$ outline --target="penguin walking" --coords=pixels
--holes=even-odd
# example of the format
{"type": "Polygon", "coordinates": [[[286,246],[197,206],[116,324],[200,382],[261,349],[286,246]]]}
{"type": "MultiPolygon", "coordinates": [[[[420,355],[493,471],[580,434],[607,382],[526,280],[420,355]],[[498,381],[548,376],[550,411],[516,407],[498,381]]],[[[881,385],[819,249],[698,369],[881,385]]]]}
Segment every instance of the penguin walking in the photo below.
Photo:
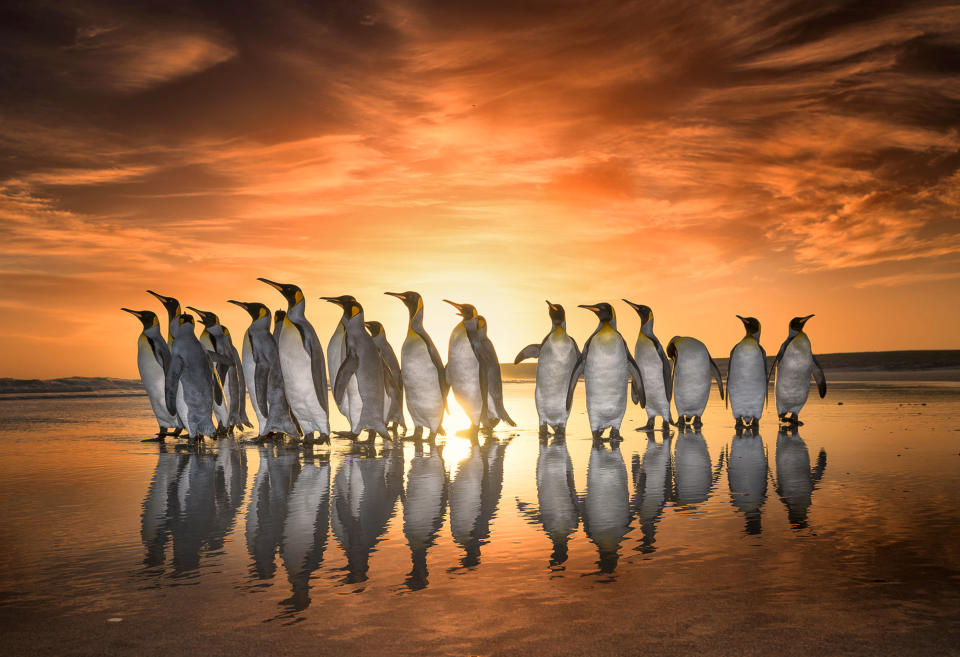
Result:
{"type": "Polygon", "coordinates": [[[579,305],[597,314],[599,325],[588,339],[569,379],[566,405],[568,412],[572,405],[573,395],[580,376],[584,376],[588,415],[594,440],[599,439],[608,427],[610,440],[621,440],[620,427],[626,409],[628,380],[633,379],[632,397],[634,402],[646,406],[645,388],[641,371],[616,327],[616,315],[611,305],[605,302],[592,305],[579,305]]]}
{"type": "Polygon", "coordinates": [[[226,419],[221,423],[228,432],[238,429],[242,430],[244,426],[252,427],[246,413],[246,387],[241,358],[234,344],[229,329],[220,322],[219,318],[215,313],[201,310],[194,307],[187,307],[199,316],[205,328],[200,337],[200,341],[208,351],[214,351],[233,362],[233,366],[218,365],[217,371],[223,384],[225,403],[227,411],[226,419]]]}
{"type": "Polygon", "coordinates": [[[251,317],[251,323],[244,335],[242,346],[243,354],[242,363],[245,374],[244,378],[258,422],[258,432],[261,439],[272,434],[285,434],[299,438],[300,433],[291,416],[291,411],[287,402],[278,346],[271,332],[270,325],[271,318],[269,309],[262,303],[231,300],[228,302],[246,310],[251,317]]]}
{"type": "MultiPolygon", "coordinates": [[[[211,360],[196,336],[193,315],[182,314],[178,317],[171,354],[171,361],[165,379],[165,401],[168,412],[178,414],[191,440],[204,436],[212,437],[217,434],[212,419],[214,403],[221,404],[223,400],[223,392],[211,360]]],[[[223,358],[214,354],[213,361],[223,358]]]]}
{"type": "MultiPolygon", "coordinates": [[[[349,385],[356,385],[359,395],[359,408],[356,421],[351,421],[351,434],[358,435],[365,430],[369,431],[371,440],[376,433],[386,440],[392,439],[384,422],[384,405],[385,391],[389,387],[391,396],[400,394],[392,388],[399,379],[390,370],[364,326],[364,315],[362,307],[352,296],[344,295],[339,297],[320,297],[325,301],[342,306],[346,318],[343,348],[343,359],[334,381],[334,399],[342,399],[349,385]]],[[[351,414],[358,409],[351,401],[351,414]]]]}
{"type": "MultiPolygon", "coordinates": [[[[500,375],[500,365],[496,360],[493,344],[480,336],[480,318],[475,307],[467,303],[456,303],[445,298],[444,303],[449,303],[463,319],[451,331],[446,372],[454,397],[470,419],[470,433],[476,434],[482,424],[486,428],[493,428],[500,420],[499,412],[503,406],[503,391],[489,381],[491,374],[495,369],[498,382],[500,375]],[[500,409],[491,408],[491,397],[500,397],[500,409]],[[491,386],[495,390],[491,396],[491,386]]],[[[484,332],[487,320],[483,320],[484,332]]],[[[513,427],[513,420],[508,420],[513,427]]]]}
{"type": "Polygon", "coordinates": [[[400,369],[407,406],[414,424],[413,440],[420,440],[425,427],[429,433],[428,440],[434,440],[438,433],[444,434],[441,424],[449,388],[443,363],[436,347],[423,326],[424,307],[421,295],[416,292],[408,291],[402,293],[390,292],[384,294],[403,300],[409,312],[409,320],[407,336],[401,348],[401,362],[400,369]]]}
{"type": "Polygon", "coordinates": [[[767,380],[777,371],[775,391],[778,416],[781,422],[800,427],[799,413],[805,404],[809,394],[809,383],[811,374],[816,381],[820,398],[824,398],[827,390],[825,377],[821,366],[813,355],[810,340],[803,330],[805,323],[815,315],[811,315],[804,317],[796,317],[791,320],[787,339],[783,343],[771,368],[767,380]]]}
{"type": "Polygon", "coordinates": [[[399,427],[403,427],[405,435],[406,426],[403,414],[403,387],[400,364],[393,349],[387,340],[383,325],[376,321],[369,321],[364,324],[370,335],[380,355],[387,367],[384,372],[393,378],[392,382],[385,386],[384,399],[384,422],[395,435],[399,432],[399,427]]]}
{"type": "Polygon", "coordinates": [[[676,336],[668,343],[667,354],[674,361],[673,376],[673,392],[674,400],[679,417],[677,423],[682,427],[689,425],[696,427],[702,426],[702,415],[709,397],[712,372],[716,379],[721,399],[725,398],[720,370],[703,343],[695,338],[676,336]]]}
{"type": "Polygon", "coordinates": [[[138,354],[137,359],[140,376],[159,427],[156,440],[162,442],[169,430],[175,436],[180,433],[175,413],[171,413],[166,409],[165,392],[165,377],[170,361],[170,350],[161,333],[157,314],[148,310],[138,311],[125,308],[120,309],[140,319],[143,329],[137,341],[138,354]]]}
{"type": "Polygon", "coordinates": [[[327,379],[323,351],[315,330],[305,316],[305,298],[300,288],[293,284],[282,284],[263,278],[257,279],[279,290],[289,304],[281,325],[278,343],[280,362],[287,401],[302,432],[304,441],[309,443],[314,440],[314,433],[318,431],[321,442],[327,440],[330,435],[327,379]]]}
{"type": "Polygon", "coordinates": [[[653,331],[654,317],[651,307],[622,299],[637,312],[641,321],[641,328],[635,345],[634,356],[643,377],[646,395],[646,409],[648,420],[645,426],[636,428],[638,432],[653,430],[656,417],[662,418],[662,429],[668,432],[672,419],[670,404],[672,396],[672,368],[661,344],[653,331]]]}
{"type": "Polygon", "coordinates": [[[746,333],[743,339],[734,346],[729,356],[726,392],[727,402],[732,409],[737,428],[754,428],[760,420],[767,394],[766,352],[759,342],[761,330],[760,322],[754,317],[737,316],[744,325],[746,333]]]}
{"type": "Polygon", "coordinates": [[[513,364],[517,364],[528,358],[538,358],[535,392],[535,398],[541,437],[545,437],[551,427],[558,436],[564,433],[569,413],[566,402],[567,390],[572,372],[580,356],[580,351],[576,342],[566,331],[565,312],[563,306],[546,301],[552,325],[551,330],[539,344],[532,344],[525,347],[517,354],[513,364]]]}

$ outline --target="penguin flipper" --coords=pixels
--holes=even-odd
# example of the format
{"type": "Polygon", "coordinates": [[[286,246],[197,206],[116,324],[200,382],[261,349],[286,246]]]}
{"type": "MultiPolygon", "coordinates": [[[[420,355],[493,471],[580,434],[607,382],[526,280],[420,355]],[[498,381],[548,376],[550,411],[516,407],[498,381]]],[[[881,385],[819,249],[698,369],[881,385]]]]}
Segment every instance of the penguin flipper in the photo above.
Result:
{"type": "Polygon", "coordinates": [[[813,366],[813,376],[817,383],[820,398],[824,398],[827,390],[827,386],[823,370],[816,357],[811,354],[813,366]]]}
{"type": "Polygon", "coordinates": [[[223,388],[222,385],[221,380],[217,372],[216,368],[211,368],[211,383],[214,401],[217,406],[222,405],[224,400],[223,388]]]}
{"type": "Polygon", "coordinates": [[[589,347],[589,340],[585,346],[584,351],[578,359],[573,369],[569,383],[566,402],[566,408],[568,413],[572,407],[572,402],[575,389],[580,377],[584,371],[585,361],[585,356],[589,347]]]}
{"type": "Polygon", "coordinates": [[[489,414],[488,403],[488,367],[489,367],[479,332],[476,327],[472,328],[467,327],[466,332],[475,356],[477,358],[479,366],[479,380],[481,400],[481,410],[480,417],[481,423],[485,422],[489,414]]]}
{"type": "Polygon", "coordinates": [[[325,413],[329,414],[328,401],[328,387],[326,375],[326,367],[322,348],[317,340],[304,339],[304,346],[310,358],[312,376],[315,390],[321,407],[325,413]]]}
{"type": "MultiPolygon", "coordinates": [[[[731,350],[730,355],[728,359],[727,378],[727,384],[728,390],[730,383],[730,377],[733,367],[734,360],[734,356],[736,352],[736,345],[731,350]]],[[[729,407],[729,394],[725,400],[725,408],[728,409],[729,407]]],[[[762,347],[761,350],[762,353],[762,347]]]]}
{"type": "Polygon", "coordinates": [[[639,404],[645,409],[646,404],[645,386],[643,382],[642,375],[638,365],[633,357],[630,353],[625,341],[621,340],[624,349],[628,364],[628,370],[632,383],[632,392],[631,396],[634,403],[639,404]]]}
{"type": "Polygon", "coordinates": [[[164,373],[168,370],[170,361],[170,354],[169,347],[165,342],[156,340],[147,335],[147,339],[156,360],[161,366],[164,373]]]}
{"type": "Polygon", "coordinates": [[[342,399],[345,393],[351,377],[355,375],[357,371],[359,363],[359,356],[355,351],[351,351],[347,355],[337,372],[334,390],[335,399],[342,399]]]}
{"type": "Polygon", "coordinates": [[[673,386],[672,377],[672,367],[662,346],[658,339],[654,336],[653,341],[658,354],[661,360],[663,375],[664,386],[668,405],[672,399],[672,390],[673,386]]]}
{"type": "Polygon", "coordinates": [[[393,399],[399,398],[402,388],[399,372],[395,373],[381,353],[380,356],[381,366],[383,371],[384,385],[385,390],[390,396],[393,399]]]}
{"type": "MultiPolygon", "coordinates": [[[[766,383],[764,391],[764,404],[766,405],[768,399],[769,377],[769,372],[766,378],[765,384],[766,383]]],[[[764,369],[766,370],[767,355],[763,347],[759,345],[759,340],[758,342],[758,347],[762,356],[764,365],[764,369]]],[[[729,392],[729,377],[728,380],[728,385],[727,387],[729,392]]]]}
{"type": "Polygon", "coordinates": [[[541,348],[541,344],[530,344],[523,348],[517,355],[514,361],[514,364],[518,364],[524,360],[538,358],[540,353],[541,348]]]}
{"type": "Polygon", "coordinates": [[[176,402],[178,385],[184,368],[184,361],[182,357],[172,358],[169,369],[167,371],[165,379],[165,401],[168,412],[172,415],[177,416],[176,402]]]}
{"type": "Polygon", "coordinates": [[[710,361],[711,367],[716,378],[719,391],[722,401],[725,397],[722,379],[722,375],[718,366],[711,356],[710,361]]]}
{"type": "Polygon", "coordinates": [[[263,417],[268,417],[268,402],[267,400],[268,394],[269,369],[264,362],[257,362],[255,367],[254,382],[257,400],[257,405],[263,417]]]}

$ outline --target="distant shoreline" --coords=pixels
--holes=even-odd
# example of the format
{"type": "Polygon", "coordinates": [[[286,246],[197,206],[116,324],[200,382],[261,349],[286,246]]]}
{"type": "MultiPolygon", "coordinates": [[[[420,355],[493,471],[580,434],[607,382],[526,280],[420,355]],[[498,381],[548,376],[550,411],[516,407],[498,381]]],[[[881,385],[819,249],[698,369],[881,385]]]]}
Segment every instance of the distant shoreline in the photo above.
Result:
{"type": "MultiPolygon", "coordinates": [[[[902,382],[929,381],[960,382],[960,350],[910,350],[902,351],[817,354],[817,358],[824,368],[828,381],[877,381],[902,382]]],[[[140,380],[105,377],[66,377],[53,379],[28,379],[0,378],[0,399],[139,396],[145,394],[140,380]]],[[[537,362],[531,361],[519,364],[501,363],[504,382],[527,382],[535,379],[537,362]]],[[[715,358],[722,372],[726,374],[728,358],[715,358]]],[[[767,360],[772,363],[773,355],[767,360]]]]}

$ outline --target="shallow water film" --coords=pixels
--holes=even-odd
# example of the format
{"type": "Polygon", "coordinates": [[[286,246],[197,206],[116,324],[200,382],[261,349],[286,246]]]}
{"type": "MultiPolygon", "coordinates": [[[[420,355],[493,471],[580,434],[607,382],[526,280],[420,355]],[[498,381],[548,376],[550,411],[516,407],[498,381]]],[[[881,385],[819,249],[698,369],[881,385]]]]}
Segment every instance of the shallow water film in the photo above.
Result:
{"type": "Polygon", "coordinates": [[[757,435],[737,435],[724,403],[712,397],[701,432],[637,432],[646,417],[639,407],[629,408],[620,445],[594,444],[587,425],[581,386],[565,441],[539,440],[532,382],[505,385],[506,405],[519,425],[473,442],[454,435],[429,443],[357,445],[336,437],[330,446],[255,444],[249,436],[195,445],[168,439],[164,447],[140,441],[156,430],[146,397],[0,399],[0,622],[6,654],[301,654],[400,655],[599,654],[956,654],[960,633],[960,388],[955,384],[837,383],[824,401],[810,397],[799,431],[780,430],[770,410],[757,435]]]}

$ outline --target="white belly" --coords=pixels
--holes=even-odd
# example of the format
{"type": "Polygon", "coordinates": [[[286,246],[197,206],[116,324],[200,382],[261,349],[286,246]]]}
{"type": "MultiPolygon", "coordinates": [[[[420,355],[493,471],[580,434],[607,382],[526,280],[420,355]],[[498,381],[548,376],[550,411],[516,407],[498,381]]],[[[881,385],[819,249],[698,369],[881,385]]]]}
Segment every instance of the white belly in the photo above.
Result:
{"type": "Polygon", "coordinates": [[[301,428],[305,434],[315,431],[329,435],[329,424],[327,416],[320,404],[314,384],[309,354],[305,350],[298,330],[291,322],[285,321],[281,330],[279,347],[281,370],[284,380],[284,387],[288,403],[301,428]]]}
{"type": "Polygon", "coordinates": [[[594,336],[587,354],[584,373],[588,414],[592,432],[611,427],[619,430],[626,408],[628,372],[626,354],[621,337],[614,329],[603,329],[594,336]]]}
{"type": "Polygon", "coordinates": [[[427,345],[420,336],[410,333],[401,348],[401,374],[406,395],[406,402],[415,426],[426,427],[435,432],[442,421],[443,409],[443,401],[439,383],[438,373],[429,353],[427,345]]]}
{"type": "Polygon", "coordinates": [[[568,386],[573,369],[576,364],[577,354],[572,340],[564,332],[556,331],[542,344],[537,367],[535,396],[540,425],[546,424],[552,426],[565,426],[568,416],[566,401],[568,386]]]}
{"type": "Polygon", "coordinates": [[[635,347],[635,359],[641,372],[643,379],[646,402],[646,409],[648,420],[660,416],[669,422],[671,416],[670,411],[670,405],[667,398],[663,372],[663,363],[654,342],[641,333],[635,347]]]}
{"type": "Polygon", "coordinates": [[[709,356],[705,349],[693,349],[682,351],[676,363],[674,375],[674,401],[679,415],[696,416],[702,415],[709,397],[711,378],[711,369],[709,356]]]}
{"type": "Polygon", "coordinates": [[[176,426],[176,419],[166,410],[165,393],[165,376],[162,366],[157,361],[146,337],[141,337],[138,344],[138,367],[141,379],[148,396],[152,408],[158,423],[162,427],[167,428],[176,426]]]}
{"type": "Polygon", "coordinates": [[[794,338],[787,347],[777,369],[776,390],[776,398],[778,414],[789,412],[798,413],[804,405],[809,394],[811,378],[813,367],[810,343],[805,335],[801,334],[794,338]]]}
{"type": "Polygon", "coordinates": [[[447,369],[448,382],[452,387],[455,397],[474,425],[479,424],[482,407],[479,380],[479,363],[468,338],[466,334],[466,330],[461,323],[454,330],[451,336],[447,369]]]}
{"type": "Polygon", "coordinates": [[[242,365],[244,372],[245,381],[249,398],[258,421],[258,432],[262,433],[263,429],[266,425],[266,417],[262,415],[259,405],[257,396],[255,379],[256,365],[253,353],[251,341],[248,333],[246,333],[242,345],[242,365]]]}
{"type": "Polygon", "coordinates": [[[727,392],[734,417],[749,417],[760,418],[762,414],[766,389],[766,365],[765,360],[755,340],[745,340],[738,344],[734,350],[727,382],[727,392]]]}

